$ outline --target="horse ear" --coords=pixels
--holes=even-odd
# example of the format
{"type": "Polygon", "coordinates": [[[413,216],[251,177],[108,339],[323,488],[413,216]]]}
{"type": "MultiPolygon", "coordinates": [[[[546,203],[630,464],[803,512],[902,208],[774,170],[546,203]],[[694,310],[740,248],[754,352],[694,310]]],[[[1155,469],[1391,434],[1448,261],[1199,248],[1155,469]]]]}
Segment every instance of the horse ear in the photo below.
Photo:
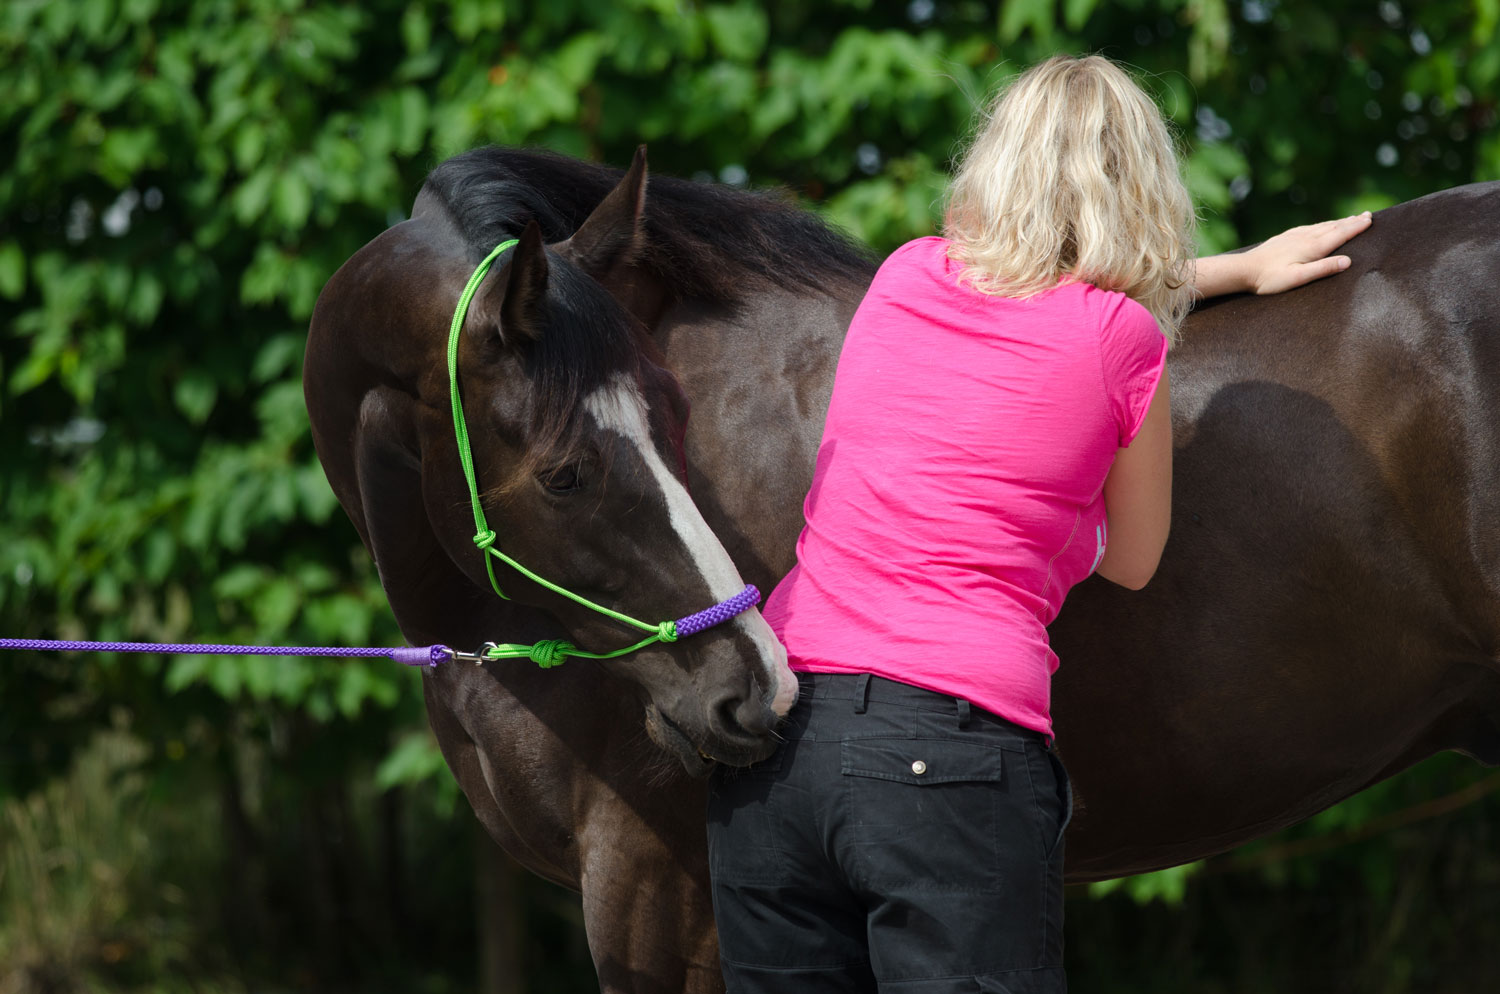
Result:
{"type": "Polygon", "coordinates": [[[644,244],[643,218],[647,183],[646,149],[642,144],[637,149],[631,165],[621,180],[584,222],[571,238],[557,247],[558,251],[586,273],[608,287],[612,273],[631,264],[644,244]]]}
{"type": "Polygon", "coordinates": [[[541,310],[547,291],[549,269],[540,226],[533,220],[528,223],[510,254],[503,286],[498,278],[485,280],[472,302],[466,322],[469,333],[484,336],[498,334],[502,342],[536,341],[541,335],[541,310]]]}
{"type": "Polygon", "coordinates": [[[531,340],[539,339],[541,333],[540,310],[546,295],[548,279],[548,265],[541,231],[537,222],[533,220],[527,224],[514,250],[504,299],[501,308],[500,328],[503,339],[518,335],[531,340]]]}

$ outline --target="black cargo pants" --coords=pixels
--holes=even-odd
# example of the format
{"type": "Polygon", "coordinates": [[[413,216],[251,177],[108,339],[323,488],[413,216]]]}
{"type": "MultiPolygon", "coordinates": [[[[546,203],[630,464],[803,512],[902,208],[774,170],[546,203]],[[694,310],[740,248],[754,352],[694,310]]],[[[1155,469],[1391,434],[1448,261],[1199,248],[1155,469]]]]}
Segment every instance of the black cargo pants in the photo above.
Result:
{"type": "Polygon", "coordinates": [[[1072,809],[1066,773],[1041,736],[954,698],[868,675],[798,674],[803,690],[783,730],[787,741],[771,758],[748,769],[723,769],[713,776],[708,811],[710,862],[723,968],[731,994],[826,994],[853,992],[1049,994],[1066,990],[1062,956],[1062,836],[1072,809]]]}

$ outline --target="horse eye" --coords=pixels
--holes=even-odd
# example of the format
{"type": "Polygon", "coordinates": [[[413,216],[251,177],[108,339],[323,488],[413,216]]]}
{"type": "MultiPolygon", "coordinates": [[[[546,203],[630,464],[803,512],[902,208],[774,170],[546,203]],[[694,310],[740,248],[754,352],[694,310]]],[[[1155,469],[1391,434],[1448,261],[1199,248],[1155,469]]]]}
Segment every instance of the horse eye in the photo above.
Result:
{"type": "Polygon", "coordinates": [[[578,466],[574,463],[564,466],[555,468],[538,474],[537,478],[541,485],[551,493],[561,495],[572,493],[582,489],[582,481],[578,466]]]}

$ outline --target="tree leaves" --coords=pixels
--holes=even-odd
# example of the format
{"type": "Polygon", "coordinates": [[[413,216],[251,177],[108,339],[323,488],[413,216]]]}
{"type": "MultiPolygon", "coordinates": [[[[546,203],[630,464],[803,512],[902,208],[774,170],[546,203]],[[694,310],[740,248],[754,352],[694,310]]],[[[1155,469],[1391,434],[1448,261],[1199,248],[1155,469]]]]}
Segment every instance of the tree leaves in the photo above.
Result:
{"type": "Polygon", "coordinates": [[[0,295],[11,300],[16,300],[24,293],[26,285],[26,266],[25,257],[19,245],[14,242],[0,243],[0,295]]]}

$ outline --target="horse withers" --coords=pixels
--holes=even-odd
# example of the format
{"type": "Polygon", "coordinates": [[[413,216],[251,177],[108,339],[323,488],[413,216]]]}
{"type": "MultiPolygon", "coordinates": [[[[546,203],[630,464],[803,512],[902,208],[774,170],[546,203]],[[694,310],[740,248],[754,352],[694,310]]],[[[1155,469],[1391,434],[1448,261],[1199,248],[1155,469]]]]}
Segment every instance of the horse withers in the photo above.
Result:
{"type": "MultiPolygon", "coordinates": [[[[1453,190],[1383,212],[1354,244],[1349,272],[1275,298],[1231,298],[1195,313],[1172,360],[1176,473],[1173,532],[1156,579],[1140,594],[1085,581],[1056,623],[1055,726],[1079,799],[1067,844],[1071,879],[1098,879],[1197,859],[1292,823],[1442,748],[1500,761],[1500,539],[1496,539],[1500,396],[1499,186],[1453,190]]],[[[721,595],[667,474],[682,485],[742,578],[767,590],[790,566],[842,334],[874,268],[865,256],[811,217],[773,198],[655,177],[646,191],[643,160],[626,174],[540,152],[488,149],[461,155],[433,171],[408,220],[373,240],[329,282],[314,318],[306,376],[316,443],[335,489],[375,558],[397,619],[410,641],[462,645],[563,636],[594,649],[622,644],[627,635],[512,577],[499,577],[513,601],[495,599],[474,546],[447,414],[440,340],[472,265],[495,244],[535,229],[524,265],[548,273],[540,307],[505,310],[522,257],[496,272],[460,361],[487,509],[508,552],[537,571],[638,616],[676,617],[721,595]]],[[[520,663],[440,667],[424,679],[430,718],[449,764],[487,830],[523,865],[582,892],[586,931],[604,990],[720,990],[703,840],[703,753],[741,762],[773,748],[769,720],[789,687],[754,618],[737,629],[627,662],[539,671],[520,663]]]]}

